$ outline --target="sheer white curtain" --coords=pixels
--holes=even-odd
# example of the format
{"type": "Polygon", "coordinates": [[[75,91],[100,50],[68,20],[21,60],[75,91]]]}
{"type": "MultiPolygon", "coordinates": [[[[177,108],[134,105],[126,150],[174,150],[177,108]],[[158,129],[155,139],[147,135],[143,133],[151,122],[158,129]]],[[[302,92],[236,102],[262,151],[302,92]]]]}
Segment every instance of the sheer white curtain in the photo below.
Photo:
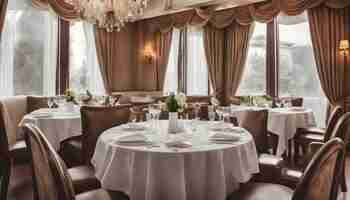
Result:
{"type": "Polygon", "coordinates": [[[14,55],[14,47],[16,35],[16,23],[14,22],[16,19],[16,13],[12,11],[8,11],[5,22],[4,27],[2,34],[2,39],[0,45],[0,96],[10,96],[14,94],[14,83],[13,79],[14,71],[13,61],[14,55]]]}
{"type": "Polygon", "coordinates": [[[43,81],[43,91],[44,95],[52,96],[56,94],[56,73],[57,59],[58,31],[58,18],[55,14],[51,13],[47,13],[47,15],[45,19],[45,27],[47,27],[47,34],[45,39],[44,54],[43,81]]]}
{"type": "Polygon", "coordinates": [[[10,0],[8,5],[2,37],[0,45],[0,96],[9,96],[21,94],[55,95],[57,55],[57,50],[58,26],[57,17],[47,11],[41,11],[37,10],[31,6],[30,1],[18,0],[10,0]]]}
{"type": "Polygon", "coordinates": [[[86,59],[87,75],[88,79],[87,84],[88,89],[95,94],[105,94],[105,91],[98,61],[97,56],[95,41],[95,37],[93,29],[93,25],[90,24],[84,21],[83,25],[86,41],[86,59]]]}
{"type": "Polygon", "coordinates": [[[171,46],[169,58],[165,80],[163,92],[165,93],[163,94],[167,94],[170,92],[177,92],[178,88],[178,60],[179,46],[180,34],[180,30],[175,28],[173,30],[171,46]]]}
{"type": "Polygon", "coordinates": [[[208,95],[208,82],[209,84],[208,75],[208,68],[205,55],[203,39],[203,28],[196,26],[189,26],[187,30],[187,56],[188,54],[187,61],[187,95],[208,95]]]}

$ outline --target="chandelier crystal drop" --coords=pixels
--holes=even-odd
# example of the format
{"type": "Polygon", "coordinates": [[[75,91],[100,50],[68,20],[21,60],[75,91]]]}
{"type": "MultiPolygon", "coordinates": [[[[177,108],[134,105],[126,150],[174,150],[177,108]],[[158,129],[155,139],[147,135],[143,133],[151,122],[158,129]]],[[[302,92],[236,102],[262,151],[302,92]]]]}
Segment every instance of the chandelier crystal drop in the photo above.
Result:
{"type": "Polygon", "coordinates": [[[116,28],[118,32],[125,24],[125,23],[129,22],[133,20],[135,16],[142,14],[148,3],[148,0],[71,0],[72,3],[76,11],[80,14],[83,19],[93,24],[97,25],[101,28],[105,28],[109,32],[113,32],[116,28]]]}

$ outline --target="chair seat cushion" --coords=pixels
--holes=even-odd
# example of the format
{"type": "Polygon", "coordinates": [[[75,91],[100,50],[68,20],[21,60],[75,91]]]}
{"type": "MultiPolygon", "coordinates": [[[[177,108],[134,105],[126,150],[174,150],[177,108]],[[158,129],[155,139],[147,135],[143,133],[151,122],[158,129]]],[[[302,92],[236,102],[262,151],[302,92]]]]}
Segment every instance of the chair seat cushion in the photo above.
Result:
{"type": "Polygon", "coordinates": [[[282,167],[284,163],[284,161],[282,157],[274,156],[276,155],[266,154],[261,154],[259,157],[259,164],[262,165],[277,167],[282,167]]]}
{"type": "Polygon", "coordinates": [[[309,143],[314,142],[323,142],[324,138],[324,136],[319,134],[309,133],[305,134],[303,134],[298,137],[299,141],[301,138],[301,140],[306,141],[309,143]]]}
{"type": "Polygon", "coordinates": [[[282,170],[281,181],[281,183],[290,187],[295,188],[301,179],[303,172],[298,170],[286,168],[282,170]]]}
{"type": "Polygon", "coordinates": [[[99,181],[95,176],[93,167],[89,166],[79,166],[75,167],[68,169],[68,173],[70,174],[74,187],[76,193],[80,193],[100,188],[101,186],[99,181]]]}
{"type": "Polygon", "coordinates": [[[268,182],[277,183],[279,180],[281,176],[283,165],[284,167],[284,162],[283,158],[268,154],[261,154],[259,157],[259,163],[260,173],[254,176],[254,180],[260,182],[268,182]]]}
{"type": "Polygon", "coordinates": [[[25,142],[24,140],[20,140],[15,143],[15,144],[11,146],[9,150],[10,150],[10,155],[12,159],[13,159],[15,163],[22,163],[30,160],[31,158],[29,152],[27,151],[27,147],[25,142]]]}
{"type": "Polygon", "coordinates": [[[97,189],[99,190],[94,190],[76,195],[76,200],[127,200],[129,199],[124,193],[120,192],[114,192],[108,191],[101,189],[97,189]]]}
{"type": "Polygon", "coordinates": [[[321,128],[313,127],[309,127],[311,128],[299,128],[298,130],[298,134],[311,134],[309,133],[313,134],[324,135],[326,131],[325,129],[321,128]]]}
{"type": "Polygon", "coordinates": [[[293,194],[293,190],[285,186],[276,184],[264,183],[249,183],[244,185],[243,185],[238,191],[230,195],[229,200],[237,200],[235,199],[244,200],[289,200],[291,199],[293,194]]]}
{"type": "Polygon", "coordinates": [[[61,143],[60,154],[64,161],[66,162],[67,166],[71,167],[75,166],[80,165],[83,163],[82,160],[82,140],[81,136],[77,136],[79,137],[73,137],[66,140],[61,143]]]}

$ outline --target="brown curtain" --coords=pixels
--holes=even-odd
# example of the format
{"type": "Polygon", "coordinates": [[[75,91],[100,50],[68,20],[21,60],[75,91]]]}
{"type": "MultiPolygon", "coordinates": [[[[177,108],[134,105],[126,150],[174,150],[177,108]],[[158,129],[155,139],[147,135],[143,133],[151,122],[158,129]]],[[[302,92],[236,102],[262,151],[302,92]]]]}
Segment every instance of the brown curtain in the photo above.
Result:
{"type": "Polygon", "coordinates": [[[108,32],[104,29],[100,29],[95,26],[95,37],[97,57],[99,62],[100,68],[101,73],[105,89],[107,94],[111,94],[112,93],[112,89],[113,67],[115,67],[117,62],[116,54],[118,46],[117,44],[117,40],[118,32],[108,32]]]}
{"type": "Polygon", "coordinates": [[[158,91],[162,91],[163,89],[165,78],[167,67],[170,52],[172,37],[172,31],[168,31],[163,33],[161,32],[157,32],[155,36],[155,48],[156,56],[155,61],[157,84],[156,88],[158,91]]]}
{"type": "Polygon", "coordinates": [[[330,8],[324,5],[322,5],[308,10],[310,29],[318,73],[323,90],[332,106],[339,105],[343,106],[345,102],[346,93],[345,95],[346,77],[345,78],[346,67],[345,56],[341,55],[339,51],[339,46],[340,40],[345,39],[350,40],[350,7],[342,9],[338,9],[330,8]]]}
{"type": "Polygon", "coordinates": [[[245,64],[247,56],[249,44],[250,37],[253,31],[255,25],[249,25],[243,26],[237,23],[233,23],[230,27],[227,28],[225,33],[226,37],[225,54],[225,73],[224,71],[225,77],[225,93],[224,91],[225,97],[225,104],[228,104],[231,96],[235,95],[241,82],[242,76],[245,68],[245,64]]]}
{"type": "Polygon", "coordinates": [[[0,42],[1,40],[1,35],[5,21],[5,19],[7,7],[8,0],[1,0],[0,5],[0,42]]]}
{"type": "Polygon", "coordinates": [[[224,97],[224,82],[223,78],[224,70],[223,72],[224,59],[223,54],[224,56],[224,47],[225,35],[223,29],[217,29],[210,25],[204,26],[204,37],[203,37],[205,52],[207,60],[209,74],[209,78],[211,82],[213,90],[214,90],[214,94],[218,99],[222,101],[224,97]]]}

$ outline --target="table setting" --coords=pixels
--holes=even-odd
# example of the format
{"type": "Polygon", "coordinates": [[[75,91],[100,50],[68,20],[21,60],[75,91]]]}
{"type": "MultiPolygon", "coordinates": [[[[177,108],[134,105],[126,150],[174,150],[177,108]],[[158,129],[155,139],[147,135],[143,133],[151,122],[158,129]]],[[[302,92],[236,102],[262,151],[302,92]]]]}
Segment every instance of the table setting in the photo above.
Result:
{"type": "Polygon", "coordinates": [[[18,125],[19,127],[27,123],[32,123],[39,127],[45,135],[54,148],[54,149],[58,151],[60,147],[60,143],[68,138],[81,135],[81,125],[80,108],[78,105],[72,104],[66,102],[63,96],[48,99],[48,104],[49,108],[42,108],[25,115],[18,125]]]}
{"type": "Polygon", "coordinates": [[[169,120],[154,120],[143,122],[126,124],[106,130],[98,139],[94,155],[91,161],[96,171],[96,176],[101,182],[103,188],[111,190],[122,191],[128,194],[131,199],[145,199],[149,200],[166,199],[195,199],[225,199],[226,195],[238,189],[240,183],[248,182],[254,173],[259,173],[258,158],[254,141],[249,132],[242,128],[236,127],[229,123],[192,120],[179,120],[178,123],[182,130],[175,133],[168,131],[169,120]],[[215,180],[216,185],[200,185],[207,176],[215,180]]]}
{"type": "Polygon", "coordinates": [[[231,105],[231,106],[223,108],[225,113],[230,116],[234,116],[239,120],[241,114],[247,111],[251,111],[268,110],[268,131],[272,133],[279,136],[278,144],[277,149],[276,155],[281,157],[287,149],[288,145],[288,141],[292,139],[296,133],[298,128],[316,127],[316,122],[314,114],[312,110],[307,108],[301,107],[292,107],[294,106],[286,107],[279,107],[275,108],[263,107],[247,105],[231,105]]]}

